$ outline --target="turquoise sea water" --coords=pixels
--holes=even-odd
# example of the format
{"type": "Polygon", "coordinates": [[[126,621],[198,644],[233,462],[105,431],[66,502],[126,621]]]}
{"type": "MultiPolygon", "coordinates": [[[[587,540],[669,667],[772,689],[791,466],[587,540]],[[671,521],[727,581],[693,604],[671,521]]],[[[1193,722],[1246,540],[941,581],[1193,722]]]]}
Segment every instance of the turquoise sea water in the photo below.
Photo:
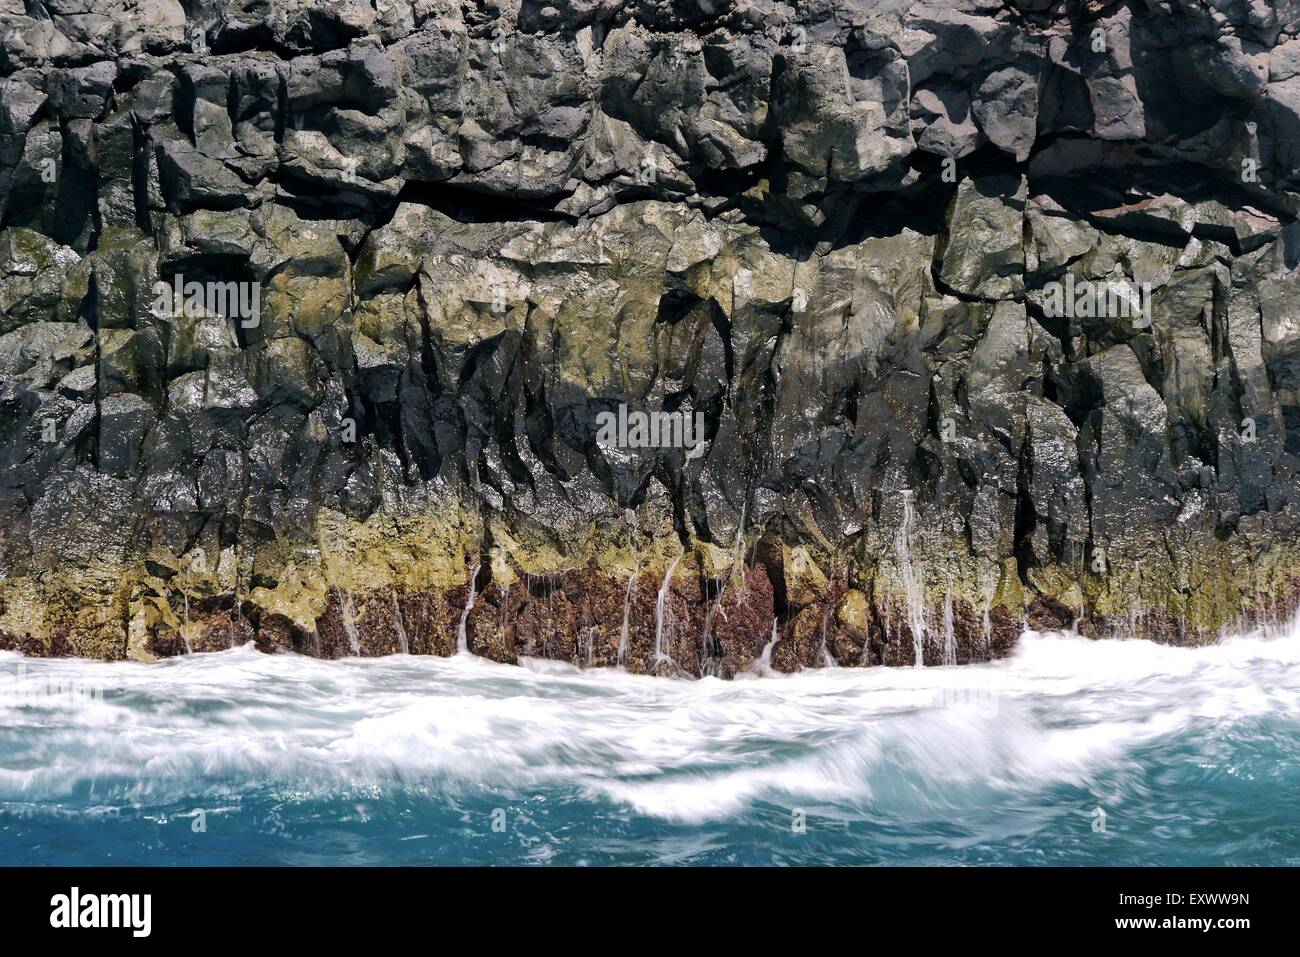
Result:
{"type": "Polygon", "coordinates": [[[1073,636],[1025,634],[1011,659],[989,665],[919,669],[819,669],[790,676],[758,675],[731,682],[668,680],[534,662],[515,668],[472,658],[397,657],[329,662],[244,649],[148,664],[29,660],[0,653],[0,861],[7,864],[1161,864],[1300,864],[1300,628],[1276,634],[1237,637],[1203,649],[1175,649],[1140,641],[1093,642],[1073,636]]]}

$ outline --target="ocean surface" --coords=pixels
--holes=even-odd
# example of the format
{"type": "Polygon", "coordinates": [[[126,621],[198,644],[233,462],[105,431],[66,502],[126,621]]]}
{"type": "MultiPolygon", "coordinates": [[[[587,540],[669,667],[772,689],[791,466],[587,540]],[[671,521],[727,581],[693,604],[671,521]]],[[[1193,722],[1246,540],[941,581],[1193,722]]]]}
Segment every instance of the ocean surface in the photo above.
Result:
{"type": "Polygon", "coordinates": [[[520,668],[466,656],[325,661],[239,649],[146,664],[31,660],[0,652],[0,864],[912,864],[1201,865],[1300,864],[1300,628],[1245,636],[1198,649],[1027,633],[1007,661],[966,667],[827,669],[734,680],[669,680],[530,661],[520,668]]]}

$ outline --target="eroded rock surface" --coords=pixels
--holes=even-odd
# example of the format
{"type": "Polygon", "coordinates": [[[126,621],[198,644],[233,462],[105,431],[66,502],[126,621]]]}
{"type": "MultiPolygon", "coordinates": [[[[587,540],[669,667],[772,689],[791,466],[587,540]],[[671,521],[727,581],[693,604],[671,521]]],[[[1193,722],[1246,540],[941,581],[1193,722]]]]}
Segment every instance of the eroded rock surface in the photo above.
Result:
{"type": "Polygon", "coordinates": [[[1205,2],[598,0],[304,2],[0,0],[0,645],[38,654],[149,658],[240,644],[319,655],[474,652],[507,662],[525,654],[664,674],[729,675],[743,668],[968,662],[1006,653],[1025,624],[1194,642],[1295,609],[1300,400],[1300,2],[1205,2]],[[705,441],[697,450],[599,445],[599,416],[620,408],[700,415],[705,441]],[[1059,306],[1066,288],[1147,286],[1146,310],[1059,306]],[[221,289],[222,305],[159,299],[179,282],[221,289]]]}

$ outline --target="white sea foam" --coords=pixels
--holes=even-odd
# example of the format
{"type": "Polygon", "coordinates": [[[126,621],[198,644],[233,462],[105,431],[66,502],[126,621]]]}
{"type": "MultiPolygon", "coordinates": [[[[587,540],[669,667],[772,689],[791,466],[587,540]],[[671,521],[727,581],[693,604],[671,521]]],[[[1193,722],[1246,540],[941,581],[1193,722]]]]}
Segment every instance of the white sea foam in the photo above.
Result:
{"type": "Polygon", "coordinates": [[[206,786],[214,793],[257,785],[292,795],[367,793],[402,787],[431,790],[564,788],[650,816],[683,821],[718,819],[757,801],[792,806],[955,808],[981,794],[1026,792],[1055,783],[1093,787],[1100,772],[1132,760],[1133,750],[1174,735],[1205,732],[1257,715],[1300,715],[1300,629],[1251,634],[1199,649],[1172,648],[1143,641],[1092,641],[1078,636],[1025,634],[1010,659],[986,665],[925,668],[819,669],[746,681],[674,680],[527,660],[518,668],[464,655],[446,659],[413,655],[328,662],[243,648],[153,664],[40,661],[0,652],[0,680],[96,681],[102,696],[0,698],[0,803],[56,802],[87,791],[108,801],[167,802],[206,786]]]}

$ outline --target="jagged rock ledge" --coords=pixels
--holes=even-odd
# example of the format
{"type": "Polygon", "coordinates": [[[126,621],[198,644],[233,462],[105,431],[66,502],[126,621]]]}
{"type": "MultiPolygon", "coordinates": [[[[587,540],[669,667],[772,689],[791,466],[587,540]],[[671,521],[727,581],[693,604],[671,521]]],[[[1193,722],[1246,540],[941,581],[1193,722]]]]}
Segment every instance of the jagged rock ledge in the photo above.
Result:
{"type": "Polygon", "coordinates": [[[1284,616],[1295,607],[1300,515],[1300,5],[1233,2],[730,2],[262,2],[0,3],[0,643],[32,653],[142,659],[245,641],[321,655],[452,650],[463,628],[468,649],[505,661],[529,653],[596,665],[623,657],[630,670],[730,674],[768,653],[774,668],[915,663],[915,633],[926,664],[1004,654],[1024,624],[1191,643],[1284,616]],[[620,406],[699,414],[705,449],[602,448],[596,418],[620,406]],[[255,322],[221,309],[158,307],[155,286],[185,279],[258,293],[255,322]],[[1133,282],[1151,286],[1144,317],[1060,310],[1059,289],[1133,282]]]}
{"type": "MultiPolygon", "coordinates": [[[[1183,606],[1138,608],[1109,593],[1104,574],[1077,582],[1074,607],[1027,587],[1013,558],[996,575],[966,575],[967,546],[929,538],[914,513],[881,522],[895,537],[830,557],[759,532],[723,548],[696,539],[684,549],[669,523],[641,522],[634,516],[572,536],[576,553],[594,556],[575,568],[560,554],[521,545],[500,525],[481,526],[463,510],[463,498],[439,514],[357,522],[337,513],[318,516],[313,546],[280,549],[281,565],[266,551],[240,551],[232,544],[210,561],[201,546],[178,558],[159,552],[128,571],[107,569],[115,589],[110,600],[95,604],[75,597],[52,615],[48,600],[24,608],[9,589],[3,617],[37,626],[22,634],[0,629],[0,647],[33,655],[145,660],[219,650],[251,642],[264,652],[291,652],[324,658],[468,652],[505,663],[528,655],[585,666],[681,677],[731,677],[744,670],[917,665],[915,636],[922,635],[921,662],[927,666],[987,661],[1008,654],[1023,629],[1076,630],[1090,636],[1140,635],[1175,644],[1205,643],[1225,631],[1284,622],[1300,605],[1300,583],[1282,577],[1251,606],[1214,604],[1207,590],[1188,590],[1183,606]],[[1225,606],[1239,610],[1232,621],[1220,615],[1225,606]]],[[[87,588],[80,568],[52,587],[87,588]]]]}

